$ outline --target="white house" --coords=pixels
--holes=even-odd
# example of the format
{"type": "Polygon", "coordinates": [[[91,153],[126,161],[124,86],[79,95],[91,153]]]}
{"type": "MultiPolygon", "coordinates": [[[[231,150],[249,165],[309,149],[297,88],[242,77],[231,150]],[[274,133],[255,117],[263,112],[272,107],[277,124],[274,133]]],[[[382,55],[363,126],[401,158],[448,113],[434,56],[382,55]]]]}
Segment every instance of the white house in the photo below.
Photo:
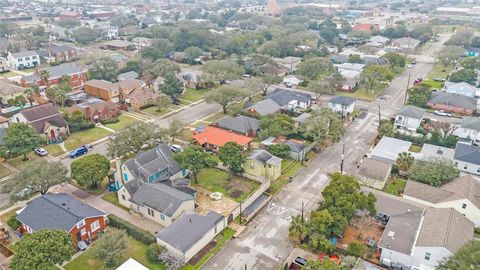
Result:
{"type": "Polygon", "coordinates": [[[457,94],[470,97],[478,97],[480,93],[480,89],[473,86],[465,82],[458,82],[460,83],[446,84],[444,89],[446,93],[450,93],[457,94]]]}
{"type": "Polygon", "coordinates": [[[402,107],[397,113],[394,124],[397,129],[401,129],[413,132],[416,132],[417,128],[420,127],[421,122],[423,119],[423,115],[424,117],[425,110],[414,106],[407,105],[407,106],[402,107]]]}
{"type": "Polygon", "coordinates": [[[471,141],[479,141],[480,139],[480,118],[478,117],[463,117],[461,124],[453,133],[455,135],[463,139],[471,141]]]}
{"type": "Polygon", "coordinates": [[[137,47],[136,48],[140,50],[144,48],[149,47],[152,45],[152,40],[150,38],[142,37],[136,37],[132,39],[133,44],[137,47]]]}
{"type": "Polygon", "coordinates": [[[374,148],[371,153],[371,158],[376,160],[385,162],[391,164],[395,164],[399,154],[403,152],[408,152],[409,149],[412,143],[411,142],[398,139],[384,136],[374,148]]]}
{"type": "Polygon", "coordinates": [[[34,51],[22,51],[17,53],[13,53],[9,52],[7,56],[7,60],[9,64],[9,66],[13,69],[19,70],[31,68],[35,67],[39,65],[40,65],[40,57],[38,53],[34,51]]]}
{"type": "Polygon", "coordinates": [[[354,111],[355,101],[355,99],[351,97],[345,96],[336,96],[332,98],[331,98],[328,103],[328,107],[333,111],[338,113],[344,117],[350,114],[354,111]]]}
{"type": "Polygon", "coordinates": [[[439,187],[436,187],[411,180],[407,182],[403,195],[403,198],[434,208],[453,208],[474,223],[476,227],[480,226],[480,181],[469,174],[464,176],[459,177],[439,187]]]}
{"type": "Polygon", "coordinates": [[[296,86],[303,82],[304,81],[304,77],[300,75],[288,75],[283,78],[283,83],[288,86],[296,86]]]}
{"type": "Polygon", "coordinates": [[[108,25],[103,28],[103,34],[105,38],[109,40],[116,39],[118,38],[119,34],[118,27],[114,26],[113,26],[108,25]]]}
{"type": "Polygon", "coordinates": [[[265,99],[271,99],[285,110],[293,110],[298,108],[303,109],[307,109],[311,104],[311,94],[302,93],[290,90],[277,88],[270,94],[265,97],[265,99]]]}
{"type": "Polygon", "coordinates": [[[477,175],[480,175],[480,150],[478,146],[473,145],[469,143],[462,142],[458,142],[455,149],[454,161],[458,169],[465,172],[477,175]]]}
{"type": "Polygon", "coordinates": [[[338,64],[334,65],[340,73],[347,70],[359,72],[361,73],[365,66],[364,64],[354,63],[345,63],[341,64],[338,64]]]}

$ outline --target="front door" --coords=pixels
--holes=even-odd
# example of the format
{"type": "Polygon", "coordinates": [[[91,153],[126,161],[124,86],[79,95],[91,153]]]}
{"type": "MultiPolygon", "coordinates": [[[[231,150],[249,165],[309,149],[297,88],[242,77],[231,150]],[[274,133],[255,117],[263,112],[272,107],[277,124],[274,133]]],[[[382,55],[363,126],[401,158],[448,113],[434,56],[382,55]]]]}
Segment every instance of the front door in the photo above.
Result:
{"type": "Polygon", "coordinates": [[[76,236],[77,240],[77,242],[83,241],[81,235],[81,231],[77,232],[76,236]]]}
{"type": "Polygon", "coordinates": [[[55,138],[55,131],[52,129],[50,132],[50,138],[55,138]]]}

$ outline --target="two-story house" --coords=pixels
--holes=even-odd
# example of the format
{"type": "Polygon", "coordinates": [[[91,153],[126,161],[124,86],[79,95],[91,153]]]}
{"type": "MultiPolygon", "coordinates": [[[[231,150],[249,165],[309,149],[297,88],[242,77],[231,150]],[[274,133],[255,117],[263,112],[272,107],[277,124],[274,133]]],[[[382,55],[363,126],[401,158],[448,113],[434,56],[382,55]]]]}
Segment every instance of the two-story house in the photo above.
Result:
{"type": "Polygon", "coordinates": [[[38,50],[38,54],[42,57],[48,62],[46,63],[55,63],[68,62],[77,59],[78,57],[77,49],[73,47],[65,45],[54,45],[47,47],[44,49],[38,50]]]}
{"type": "Polygon", "coordinates": [[[328,103],[328,107],[333,111],[340,114],[343,117],[350,115],[354,110],[355,103],[355,99],[351,97],[345,96],[336,96],[332,98],[331,98],[328,103]]]}
{"type": "Polygon", "coordinates": [[[463,117],[461,124],[453,133],[455,135],[459,137],[460,138],[470,141],[474,141],[476,142],[480,140],[480,118],[478,117],[463,117]]]}
{"type": "Polygon", "coordinates": [[[414,106],[408,105],[403,107],[402,107],[397,113],[394,124],[397,129],[408,130],[406,131],[416,132],[417,128],[420,127],[425,111],[425,110],[414,106]]]}
{"type": "Polygon", "coordinates": [[[83,86],[84,82],[87,81],[86,72],[82,67],[74,63],[65,63],[60,65],[44,68],[36,71],[32,74],[23,76],[20,83],[22,87],[29,87],[33,84],[38,85],[41,89],[48,88],[55,85],[60,84],[62,77],[68,77],[70,80],[70,86],[74,88],[83,86]],[[43,77],[41,76],[42,72],[40,71],[45,71],[47,76],[43,77]]]}
{"type": "Polygon", "coordinates": [[[152,45],[152,41],[150,38],[142,37],[136,37],[132,39],[132,41],[135,47],[139,50],[141,50],[152,45]]]}
{"type": "Polygon", "coordinates": [[[264,98],[266,99],[270,99],[277,103],[282,109],[287,110],[293,110],[298,108],[303,109],[307,109],[311,104],[311,94],[302,93],[290,90],[277,88],[271,93],[264,98]]]}
{"type": "Polygon", "coordinates": [[[282,168],[281,167],[282,159],[275,156],[271,154],[265,150],[255,150],[250,153],[246,158],[243,167],[245,173],[251,175],[257,179],[265,180],[266,179],[273,181],[280,177],[282,168]]]}
{"type": "Polygon", "coordinates": [[[20,51],[22,52],[13,53],[9,52],[7,56],[7,60],[9,64],[10,68],[17,70],[22,70],[24,69],[33,68],[39,65],[40,65],[40,57],[37,52],[33,51],[20,51]]]}
{"type": "Polygon", "coordinates": [[[458,142],[455,148],[454,161],[458,169],[465,172],[473,174],[480,175],[480,149],[478,146],[463,142],[458,142]]]}

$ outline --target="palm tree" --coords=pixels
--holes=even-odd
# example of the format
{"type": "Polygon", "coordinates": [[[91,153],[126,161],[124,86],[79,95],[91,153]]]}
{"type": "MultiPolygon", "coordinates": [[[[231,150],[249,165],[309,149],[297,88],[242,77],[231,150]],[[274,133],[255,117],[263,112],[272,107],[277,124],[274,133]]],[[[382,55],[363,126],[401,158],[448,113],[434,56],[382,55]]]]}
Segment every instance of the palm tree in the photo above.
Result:
{"type": "Polygon", "coordinates": [[[39,76],[42,81],[44,82],[46,87],[48,87],[48,79],[50,75],[48,70],[40,70],[39,72],[39,76]]]}
{"type": "Polygon", "coordinates": [[[299,241],[297,242],[301,243],[304,240],[308,233],[307,227],[302,219],[303,218],[299,215],[292,217],[292,221],[289,228],[289,236],[294,239],[299,241]]]}
{"type": "Polygon", "coordinates": [[[30,88],[25,89],[24,93],[27,97],[28,100],[30,104],[30,106],[34,106],[32,105],[33,101],[33,97],[38,95],[40,94],[40,90],[37,84],[32,84],[30,88]]]}
{"type": "Polygon", "coordinates": [[[400,172],[402,172],[406,173],[413,164],[414,162],[414,157],[410,154],[412,153],[402,152],[402,154],[401,152],[396,160],[396,164],[400,172]]]}

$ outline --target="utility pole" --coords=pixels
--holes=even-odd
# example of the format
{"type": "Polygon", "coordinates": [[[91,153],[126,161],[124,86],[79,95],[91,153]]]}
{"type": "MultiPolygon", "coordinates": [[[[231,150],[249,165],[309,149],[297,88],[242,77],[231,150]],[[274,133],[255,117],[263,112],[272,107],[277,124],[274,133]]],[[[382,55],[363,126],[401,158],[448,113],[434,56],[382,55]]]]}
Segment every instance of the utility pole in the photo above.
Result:
{"type": "Polygon", "coordinates": [[[304,203],[302,200],[302,208],[301,215],[302,225],[304,222],[304,203]]]}
{"type": "Polygon", "coordinates": [[[403,106],[404,105],[407,103],[408,93],[409,86],[411,77],[411,75],[409,72],[408,79],[406,87],[406,90],[405,95],[404,102],[403,106]]]}
{"type": "Polygon", "coordinates": [[[379,103],[378,105],[378,114],[379,126],[381,123],[381,108],[379,103]]]}
{"type": "Polygon", "coordinates": [[[345,144],[343,144],[343,148],[341,156],[341,165],[340,163],[341,174],[343,175],[344,164],[345,152],[345,144]]]}

